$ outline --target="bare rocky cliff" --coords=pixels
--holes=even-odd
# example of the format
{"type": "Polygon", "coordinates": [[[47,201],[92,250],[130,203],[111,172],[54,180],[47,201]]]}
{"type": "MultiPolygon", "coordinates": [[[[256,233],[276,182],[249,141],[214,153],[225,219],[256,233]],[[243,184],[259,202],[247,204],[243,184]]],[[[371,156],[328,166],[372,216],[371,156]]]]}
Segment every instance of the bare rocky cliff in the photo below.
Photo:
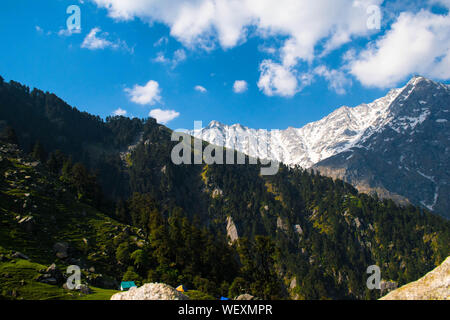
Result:
{"type": "Polygon", "coordinates": [[[442,264],[432,271],[430,272],[420,279],[391,292],[382,298],[380,300],[450,300],[450,257],[448,257],[442,264]]]}

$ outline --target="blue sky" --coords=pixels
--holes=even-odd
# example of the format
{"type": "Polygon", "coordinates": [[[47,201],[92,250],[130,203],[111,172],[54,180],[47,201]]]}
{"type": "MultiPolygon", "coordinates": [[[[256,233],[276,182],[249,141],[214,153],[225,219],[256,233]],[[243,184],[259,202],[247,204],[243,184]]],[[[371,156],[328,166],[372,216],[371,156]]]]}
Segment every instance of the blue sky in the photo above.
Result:
{"type": "Polygon", "coordinates": [[[117,0],[45,0],[39,1],[3,0],[0,15],[0,36],[3,44],[0,53],[0,75],[7,80],[13,80],[54,93],[81,110],[105,117],[116,111],[126,111],[127,116],[145,118],[151,112],[170,127],[192,129],[194,120],[202,120],[205,125],[214,119],[227,124],[240,123],[249,127],[270,129],[302,126],[309,122],[320,119],[342,105],[354,106],[381,97],[392,87],[402,86],[415,73],[446,83],[450,77],[450,25],[448,12],[449,0],[414,1],[348,0],[318,1],[281,0],[277,1],[261,0],[256,4],[255,0],[164,0],[121,1],[117,0]],[[67,32],[67,7],[77,4],[81,11],[81,32],[67,32]],[[373,6],[381,11],[381,28],[368,27],[367,20],[377,18],[373,6]]]}

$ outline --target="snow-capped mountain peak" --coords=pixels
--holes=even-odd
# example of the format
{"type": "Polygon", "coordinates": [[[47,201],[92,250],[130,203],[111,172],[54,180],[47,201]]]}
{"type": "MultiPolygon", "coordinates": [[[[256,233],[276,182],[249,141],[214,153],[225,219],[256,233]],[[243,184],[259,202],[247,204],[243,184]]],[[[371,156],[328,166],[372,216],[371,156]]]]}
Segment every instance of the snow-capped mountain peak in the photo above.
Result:
{"type": "Polygon", "coordinates": [[[301,128],[290,127],[284,130],[273,130],[253,129],[240,125],[225,125],[213,120],[206,128],[190,133],[211,143],[240,151],[253,157],[276,160],[289,165],[299,165],[304,168],[313,168],[327,175],[339,178],[351,183],[363,192],[373,192],[397,199],[407,199],[411,202],[439,212],[448,212],[448,195],[450,191],[449,177],[450,141],[449,129],[450,119],[450,89],[447,85],[418,76],[411,79],[404,87],[390,90],[387,95],[370,103],[364,103],[355,107],[342,106],[322,119],[308,124],[301,128]]]}
{"type": "Polygon", "coordinates": [[[412,78],[405,87],[391,90],[387,95],[368,104],[362,104],[356,107],[342,106],[321,120],[310,123],[301,128],[290,127],[284,130],[273,130],[253,129],[237,124],[229,126],[213,120],[208,126],[196,132],[190,132],[195,136],[211,143],[232,148],[252,156],[261,158],[266,157],[291,165],[298,165],[307,168],[318,162],[354,146],[364,138],[374,132],[391,120],[391,113],[389,108],[393,101],[410,86],[414,86],[425,78],[420,77],[412,78]]]}

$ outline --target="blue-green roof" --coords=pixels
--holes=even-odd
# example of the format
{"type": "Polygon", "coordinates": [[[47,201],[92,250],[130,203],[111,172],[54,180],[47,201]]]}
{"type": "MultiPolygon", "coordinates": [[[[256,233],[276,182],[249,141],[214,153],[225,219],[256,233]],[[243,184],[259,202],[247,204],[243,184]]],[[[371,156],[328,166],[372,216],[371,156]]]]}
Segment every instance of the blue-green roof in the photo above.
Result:
{"type": "Polygon", "coordinates": [[[136,287],[135,283],[132,281],[128,281],[124,282],[121,282],[121,288],[128,289],[132,287],[136,287]]]}

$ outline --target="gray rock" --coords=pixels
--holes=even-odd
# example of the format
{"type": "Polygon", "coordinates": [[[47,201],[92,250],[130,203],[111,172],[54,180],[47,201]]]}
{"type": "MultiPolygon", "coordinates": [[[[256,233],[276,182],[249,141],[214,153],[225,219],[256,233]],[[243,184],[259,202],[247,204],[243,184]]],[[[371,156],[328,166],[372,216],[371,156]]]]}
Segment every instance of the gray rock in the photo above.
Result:
{"type": "Polygon", "coordinates": [[[20,252],[16,252],[11,256],[14,258],[18,258],[26,260],[30,260],[28,256],[25,255],[20,252]]]}
{"type": "Polygon", "coordinates": [[[82,285],[78,286],[76,290],[80,291],[83,294],[91,294],[92,292],[90,288],[86,285],[84,284],[80,284],[82,285]]]}
{"type": "Polygon", "coordinates": [[[295,277],[291,280],[289,288],[291,289],[295,289],[293,288],[297,287],[297,280],[295,277]]]}
{"type": "Polygon", "coordinates": [[[303,230],[299,224],[295,225],[294,227],[297,234],[301,235],[303,234],[303,230]]]}
{"type": "Polygon", "coordinates": [[[39,282],[52,285],[57,285],[58,283],[58,281],[54,278],[45,278],[47,279],[43,279],[39,281],[39,282]]]}
{"type": "Polygon", "coordinates": [[[278,229],[284,232],[288,232],[289,230],[289,226],[285,219],[281,218],[282,217],[277,217],[277,229],[278,229]]]}
{"type": "MultiPolygon", "coordinates": [[[[45,270],[43,274],[39,275],[36,279],[36,281],[43,283],[54,285],[56,285],[64,283],[64,277],[60,270],[57,268],[55,264],[52,264],[45,270]]],[[[42,273],[42,270],[39,272],[42,273]]]]}
{"type": "Polygon", "coordinates": [[[448,258],[439,266],[425,275],[425,276],[416,281],[403,286],[391,292],[382,298],[380,300],[450,300],[450,257],[446,257],[448,258]]]}
{"type": "Polygon", "coordinates": [[[69,244],[65,242],[58,242],[53,246],[54,252],[55,250],[56,256],[60,259],[64,259],[68,258],[68,254],[69,244]]]}
{"type": "Polygon", "coordinates": [[[29,215],[20,219],[20,221],[18,222],[20,226],[24,228],[27,232],[32,232],[34,229],[35,224],[35,220],[33,216],[29,215]]]}
{"type": "Polygon", "coordinates": [[[223,191],[219,188],[217,188],[213,190],[212,195],[213,198],[217,198],[223,196],[223,191]]]}
{"type": "Polygon", "coordinates": [[[255,300],[257,299],[253,296],[249,294],[243,294],[239,296],[234,299],[235,300],[248,301],[255,300]]]}
{"type": "Polygon", "coordinates": [[[230,239],[230,242],[228,243],[232,244],[239,239],[238,232],[235,224],[231,216],[228,216],[227,219],[227,235],[230,239]]]}

